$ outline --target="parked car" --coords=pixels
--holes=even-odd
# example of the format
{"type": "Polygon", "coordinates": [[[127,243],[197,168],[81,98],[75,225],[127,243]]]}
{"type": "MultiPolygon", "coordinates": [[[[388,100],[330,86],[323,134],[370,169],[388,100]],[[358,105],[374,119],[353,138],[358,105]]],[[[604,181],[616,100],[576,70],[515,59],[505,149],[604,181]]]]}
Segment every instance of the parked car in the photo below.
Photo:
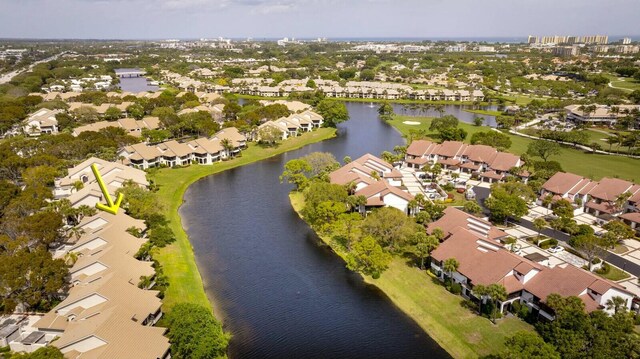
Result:
{"type": "Polygon", "coordinates": [[[560,246],[555,246],[548,249],[548,252],[553,253],[559,253],[563,251],[564,251],[564,247],[560,246]]]}

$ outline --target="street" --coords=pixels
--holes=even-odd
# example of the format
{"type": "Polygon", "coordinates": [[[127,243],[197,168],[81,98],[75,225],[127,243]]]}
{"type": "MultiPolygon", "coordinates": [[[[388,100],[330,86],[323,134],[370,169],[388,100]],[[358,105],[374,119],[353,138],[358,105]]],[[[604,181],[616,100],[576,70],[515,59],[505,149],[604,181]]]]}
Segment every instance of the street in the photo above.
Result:
{"type": "MultiPolygon", "coordinates": [[[[640,277],[640,265],[626,259],[614,253],[608,251],[606,255],[604,255],[604,260],[637,277],[640,277]]],[[[569,247],[571,246],[568,244],[570,237],[568,234],[548,228],[544,228],[541,233],[551,238],[553,238],[563,243],[564,246],[569,247]]],[[[484,206],[484,200],[490,195],[490,189],[476,186],[473,189],[476,194],[476,198],[488,216],[489,213],[484,206]]],[[[532,222],[524,219],[523,219],[516,223],[523,227],[537,232],[532,222]]]]}

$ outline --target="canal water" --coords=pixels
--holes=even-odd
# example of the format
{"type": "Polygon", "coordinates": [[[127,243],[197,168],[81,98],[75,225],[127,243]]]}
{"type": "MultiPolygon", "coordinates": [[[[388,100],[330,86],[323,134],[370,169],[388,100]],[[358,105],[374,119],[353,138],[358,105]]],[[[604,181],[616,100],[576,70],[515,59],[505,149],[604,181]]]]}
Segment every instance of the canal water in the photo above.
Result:
{"type": "Polygon", "coordinates": [[[133,77],[131,78],[119,78],[120,82],[119,86],[122,91],[136,93],[146,91],[151,91],[155,92],[160,88],[157,86],[150,85],[146,77],[133,77]]]}
{"type": "Polygon", "coordinates": [[[377,118],[377,106],[372,107],[365,103],[347,103],[351,119],[339,126],[338,137],[263,161],[207,177],[195,183],[187,190],[180,213],[194,249],[198,266],[204,280],[206,292],[214,304],[217,316],[223,318],[225,329],[234,334],[228,351],[231,358],[449,358],[448,354],[418,326],[398,309],[379,290],[366,284],[355,274],[346,269],[342,260],[321,244],[314,232],[291,209],[288,197],[291,186],[279,183],[279,176],[286,161],[317,151],[330,152],[339,160],[348,155],[354,159],[366,153],[379,154],[405,142],[391,126],[377,118]]]}

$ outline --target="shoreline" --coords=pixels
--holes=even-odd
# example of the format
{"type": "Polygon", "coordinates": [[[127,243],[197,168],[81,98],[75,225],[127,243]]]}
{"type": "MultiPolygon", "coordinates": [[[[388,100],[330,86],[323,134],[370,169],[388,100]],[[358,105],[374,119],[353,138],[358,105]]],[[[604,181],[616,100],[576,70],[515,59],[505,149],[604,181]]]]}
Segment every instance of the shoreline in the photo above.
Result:
{"type": "MultiPolygon", "coordinates": [[[[440,284],[436,284],[427,271],[408,266],[403,258],[395,256],[389,267],[378,280],[358,273],[367,285],[373,285],[387,297],[393,305],[415,322],[425,333],[453,358],[476,358],[500,352],[504,345],[504,339],[518,331],[532,331],[533,327],[518,318],[504,318],[495,326],[487,319],[470,312],[460,306],[464,298],[450,293],[440,284]],[[401,291],[402,287],[406,287],[408,291],[401,291]],[[431,311],[426,309],[436,309],[431,311]]],[[[301,192],[291,191],[289,197],[291,206],[296,213],[314,232],[327,247],[344,261],[346,254],[334,246],[329,238],[320,234],[306,222],[301,212],[304,205],[304,199],[301,192]]]]}
{"type": "MultiPolygon", "coordinates": [[[[384,99],[373,99],[351,98],[330,97],[325,99],[344,102],[356,102],[391,103],[403,104],[414,103],[422,104],[443,105],[481,106],[490,106],[490,102],[484,101],[479,103],[475,103],[472,101],[445,101],[441,100],[437,101],[423,100],[399,99],[390,100],[384,99]]],[[[244,99],[265,100],[287,100],[291,101],[292,99],[285,97],[265,97],[261,96],[232,93],[235,97],[244,99]]]]}
{"type": "Polygon", "coordinates": [[[216,306],[213,300],[207,296],[204,286],[204,282],[197,265],[194,251],[188,236],[183,226],[179,210],[184,202],[184,195],[190,185],[205,177],[231,169],[256,162],[335,137],[336,133],[336,128],[321,128],[314,131],[295,138],[284,141],[277,148],[262,148],[252,143],[243,151],[241,156],[228,161],[206,166],[193,165],[185,168],[167,168],[154,171],[149,176],[159,188],[157,195],[164,208],[163,211],[176,238],[175,242],[166,247],[153,249],[153,258],[161,264],[168,279],[169,285],[162,300],[163,310],[167,311],[178,303],[193,303],[202,305],[214,311],[216,306]]]}

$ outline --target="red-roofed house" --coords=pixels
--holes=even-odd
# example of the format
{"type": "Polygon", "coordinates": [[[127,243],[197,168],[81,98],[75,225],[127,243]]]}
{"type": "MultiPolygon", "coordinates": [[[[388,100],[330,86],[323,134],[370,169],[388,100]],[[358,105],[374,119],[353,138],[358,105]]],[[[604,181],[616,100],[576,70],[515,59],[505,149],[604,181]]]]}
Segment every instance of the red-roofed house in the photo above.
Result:
{"type": "Polygon", "coordinates": [[[386,181],[380,180],[355,192],[356,197],[357,196],[363,195],[367,200],[365,207],[367,210],[372,208],[383,207],[393,207],[398,209],[406,214],[410,214],[409,202],[415,198],[412,195],[392,185],[386,181]]]}

